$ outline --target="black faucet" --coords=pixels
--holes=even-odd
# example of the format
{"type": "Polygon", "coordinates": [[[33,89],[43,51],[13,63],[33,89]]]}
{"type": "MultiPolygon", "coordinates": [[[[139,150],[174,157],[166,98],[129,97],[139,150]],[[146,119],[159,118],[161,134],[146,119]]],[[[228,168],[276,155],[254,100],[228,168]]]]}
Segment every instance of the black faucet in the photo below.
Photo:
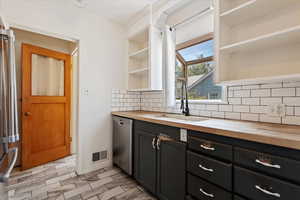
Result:
{"type": "Polygon", "coordinates": [[[187,82],[186,80],[182,80],[181,98],[181,105],[180,109],[181,109],[183,114],[186,116],[190,116],[189,106],[188,101],[188,97],[187,82]]]}

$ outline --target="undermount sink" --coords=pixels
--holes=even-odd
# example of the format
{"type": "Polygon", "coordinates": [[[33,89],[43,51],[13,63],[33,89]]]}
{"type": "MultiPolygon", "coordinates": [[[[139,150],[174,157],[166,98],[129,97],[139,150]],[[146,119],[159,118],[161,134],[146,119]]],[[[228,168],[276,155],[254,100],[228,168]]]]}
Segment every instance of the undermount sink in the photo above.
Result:
{"type": "Polygon", "coordinates": [[[155,115],[155,117],[162,118],[176,119],[178,120],[193,121],[201,121],[208,120],[207,118],[192,116],[187,116],[176,114],[158,114],[160,115],[155,115]]]}

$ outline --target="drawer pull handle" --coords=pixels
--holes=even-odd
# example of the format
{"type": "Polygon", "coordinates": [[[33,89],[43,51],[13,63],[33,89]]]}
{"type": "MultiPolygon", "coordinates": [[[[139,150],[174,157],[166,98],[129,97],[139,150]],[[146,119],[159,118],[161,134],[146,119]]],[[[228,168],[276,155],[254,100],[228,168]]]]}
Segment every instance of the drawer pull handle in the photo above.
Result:
{"type": "Polygon", "coordinates": [[[214,198],[214,195],[212,194],[210,194],[206,192],[201,188],[200,189],[199,188],[200,192],[206,196],[211,197],[209,198],[214,198]]]}
{"type": "Polygon", "coordinates": [[[159,137],[158,138],[156,142],[157,151],[158,150],[160,150],[160,147],[161,141],[159,137]]]}
{"type": "Polygon", "coordinates": [[[264,166],[274,168],[279,169],[282,167],[279,165],[275,165],[265,162],[262,161],[258,159],[256,159],[255,162],[264,166]]]}
{"type": "Polygon", "coordinates": [[[201,144],[200,147],[206,150],[215,151],[215,148],[211,147],[201,144]]]}
{"type": "Polygon", "coordinates": [[[204,170],[204,171],[213,172],[215,171],[212,169],[207,168],[201,165],[201,164],[197,165],[200,166],[198,167],[204,170]]]}
{"type": "Polygon", "coordinates": [[[155,142],[156,138],[154,137],[152,141],[152,148],[155,149],[156,149],[155,146],[155,142]]]}
{"type": "Polygon", "coordinates": [[[255,188],[263,193],[265,193],[265,194],[279,198],[282,196],[278,193],[273,193],[260,187],[261,186],[256,185],[255,188]]]}

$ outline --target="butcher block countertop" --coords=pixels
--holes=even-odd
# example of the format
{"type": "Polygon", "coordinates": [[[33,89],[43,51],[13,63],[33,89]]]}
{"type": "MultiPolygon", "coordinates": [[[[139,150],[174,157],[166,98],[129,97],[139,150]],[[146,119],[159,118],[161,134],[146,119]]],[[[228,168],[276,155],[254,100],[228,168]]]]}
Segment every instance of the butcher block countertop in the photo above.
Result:
{"type": "Polygon", "coordinates": [[[186,129],[203,132],[245,140],[262,143],[268,144],[300,150],[300,126],[286,125],[256,122],[251,122],[232,120],[219,119],[211,118],[199,117],[195,117],[191,116],[186,119],[181,115],[171,114],[156,112],[132,111],[128,111],[124,112],[112,112],[112,115],[138,120],[171,126],[186,129]]]}

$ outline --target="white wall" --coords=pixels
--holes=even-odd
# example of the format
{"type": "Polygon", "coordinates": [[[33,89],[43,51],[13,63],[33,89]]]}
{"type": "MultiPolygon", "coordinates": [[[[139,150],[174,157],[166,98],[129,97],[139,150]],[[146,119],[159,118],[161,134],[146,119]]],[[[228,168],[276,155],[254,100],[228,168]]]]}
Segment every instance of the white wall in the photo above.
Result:
{"type": "Polygon", "coordinates": [[[125,36],[123,28],[95,14],[87,12],[73,6],[72,1],[53,0],[49,1],[33,0],[4,0],[3,5],[4,13],[9,23],[31,28],[45,32],[53,33],[70,38],[79,39],[79,80],[78,143],[78,173],[85,173],[111,164],[111,160],[105,162],[95,163],[91,161],[92,152],[108,149],[111,157],[112,136],[111,113],[111,92],[113,88],[125,88],[125,69],[124,65],[125,61],[125,36]],[[89,95],[85,96],[82,91],[89,89],[89,95]]]}
{"type": "MultiPolygon", "coordinates": [[[[197,18],[196,18],[189,23],[186,23],[180,26],[176,29],[176,43],[179,44],[198,37],[212,32],[214,31],[213,21],[213,11],[210,12],[197,18]]],[[[186,19],[187,19],[208,8],[212,4],[212,0],[204,0],[200,1],[196,0],[192,0],[189,4],[185,5],[184,7],[178,8],[175,10],[171,10],[167,19],[167,24],[171,26],[180,23],[186,19]]]]}

